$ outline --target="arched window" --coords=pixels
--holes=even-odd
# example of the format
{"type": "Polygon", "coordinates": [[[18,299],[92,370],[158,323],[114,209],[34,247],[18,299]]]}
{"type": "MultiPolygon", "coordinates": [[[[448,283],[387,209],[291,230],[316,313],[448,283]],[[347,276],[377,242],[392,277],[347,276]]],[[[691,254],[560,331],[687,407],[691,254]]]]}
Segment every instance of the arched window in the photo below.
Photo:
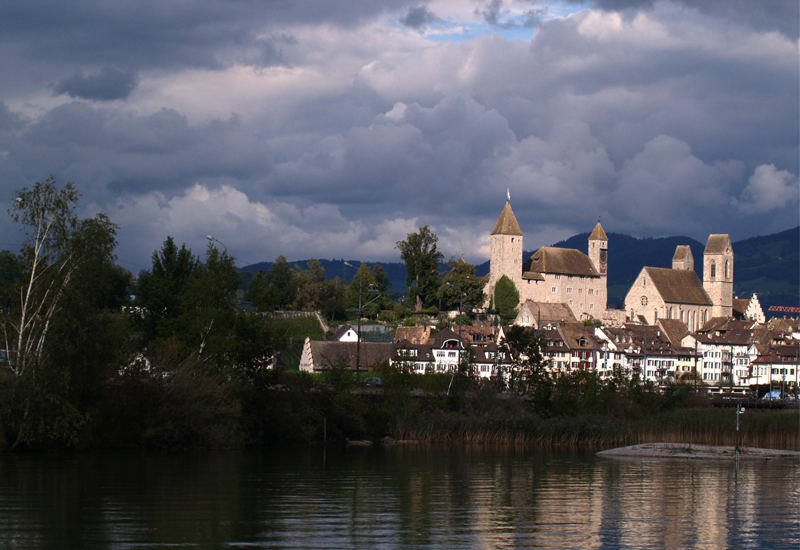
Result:
{"type": "Polygon", "coordinates": [[[725,278],[728,279],[730,278],[729,264],[729,260],[726,260],[725,263],[725,278]]]}
{"type": "Polygon", "coordinates": [[[710,265],[710,277],[713,278],[716,276],[716,269],[715,262],[712,261],[710,265]]]}

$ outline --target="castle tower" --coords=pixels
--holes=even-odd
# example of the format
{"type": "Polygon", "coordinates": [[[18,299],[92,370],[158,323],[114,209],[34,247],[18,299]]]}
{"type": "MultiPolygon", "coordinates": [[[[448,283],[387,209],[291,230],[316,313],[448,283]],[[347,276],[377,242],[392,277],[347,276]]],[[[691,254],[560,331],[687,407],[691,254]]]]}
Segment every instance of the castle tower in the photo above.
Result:
{"type": "Polygon", "coordinates": [[[734,257],[730,239],[728,234],[710,234],[704,252],[703,287],[711,299],[712,303],[712,317],[731,317],[733,312],[732,308],[733,302],[733,265],[734,257]]]}
{"type": "Polygon", "coordinates": [[[497,223],[490,235],[490,268],[489,279],[486,286],[485,293],[489,299],[493,295],[495,283],[504,275],[508,276],[517,286],[521,278],[522,270],[523,234],[514,214],[509,201],[507,201],[501,213],[497,223]]]}
{"type": "Polygon", "coordinates": [[[588,238],[588,255],[590,260],[595,268],[601,276],[601,285],[597,290],[600,294],[598,301],[599,308],[596,312],[605,311],[607,304],[607,278],[608,256],[608,238],[599,220],[588,238]]]}
{"type": "Polygon", "coordinates": [[[608,238],[599,221],[588,238],[588,255],[592,263],[602,277],[607,277],[608,251],[608,238]]]}
{"type": "Polygon", "coordinates": [[[672,261],[672,269],[677,270],[694,271],[694,261],[690,246],[688,245],[677,245],[672,261]]]}

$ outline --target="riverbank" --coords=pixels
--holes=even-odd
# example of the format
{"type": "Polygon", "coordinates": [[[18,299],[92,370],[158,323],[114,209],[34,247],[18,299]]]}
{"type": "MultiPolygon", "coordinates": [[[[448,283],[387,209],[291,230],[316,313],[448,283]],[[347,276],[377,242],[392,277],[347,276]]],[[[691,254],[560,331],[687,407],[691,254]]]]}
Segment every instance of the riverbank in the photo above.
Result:
{"type": "Polygon", "coordinates": [[[737,454],[735,447],[725,446],[656,442],[652,443],[634,445],[600,451],[595,454],[599,456],[611,458],[624,457],[653,458],[697,459],[721,459],[725,460],[744,459],[757,459],[762,460],[780,458],[787,458],[800,459],[800,451],[751,447],[741,447],[737,454]]]}

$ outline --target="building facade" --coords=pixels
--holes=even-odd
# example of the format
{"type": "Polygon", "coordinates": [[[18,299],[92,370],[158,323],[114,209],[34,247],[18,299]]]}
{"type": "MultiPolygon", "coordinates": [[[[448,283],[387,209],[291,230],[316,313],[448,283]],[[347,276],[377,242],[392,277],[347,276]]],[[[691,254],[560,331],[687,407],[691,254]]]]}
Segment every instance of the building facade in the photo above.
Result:
{"type": "Polygon", "coordinates": [[[510,202],[506,202],[495,227],[490,236],[490,272],[484,292],[491,301],[497,281],[504,276],[508,277],[518,289],[521,305],[529,300],[541,303],[562,303],[567,305],[576,319],[602,318],[606,313],[607,294],[608,237],[598,221],[588,240],[588,255],[578,250],[547,246],[539,248],[527,261],[523,262],[523,233],[512,210],[510,202]]]}

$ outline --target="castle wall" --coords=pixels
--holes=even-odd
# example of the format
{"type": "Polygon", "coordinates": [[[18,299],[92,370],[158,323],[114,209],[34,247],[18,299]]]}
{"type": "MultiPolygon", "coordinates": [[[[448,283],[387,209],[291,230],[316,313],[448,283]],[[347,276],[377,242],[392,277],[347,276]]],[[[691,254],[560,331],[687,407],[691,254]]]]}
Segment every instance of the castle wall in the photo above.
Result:
{"type": "Polygon", "coordinates": [[[523,280],[520,276],[514,281],[520,293],[520,299],[522,303],[528,299],[538,302],[549,303],[564,303],[568,305],[577,319],[587,318],[587,314],[595,318],[602,318],[605,313],[606,305],[606,295],[605,278],[576,276],[545,273],[543,281],[531,280],[523,280]]]}

